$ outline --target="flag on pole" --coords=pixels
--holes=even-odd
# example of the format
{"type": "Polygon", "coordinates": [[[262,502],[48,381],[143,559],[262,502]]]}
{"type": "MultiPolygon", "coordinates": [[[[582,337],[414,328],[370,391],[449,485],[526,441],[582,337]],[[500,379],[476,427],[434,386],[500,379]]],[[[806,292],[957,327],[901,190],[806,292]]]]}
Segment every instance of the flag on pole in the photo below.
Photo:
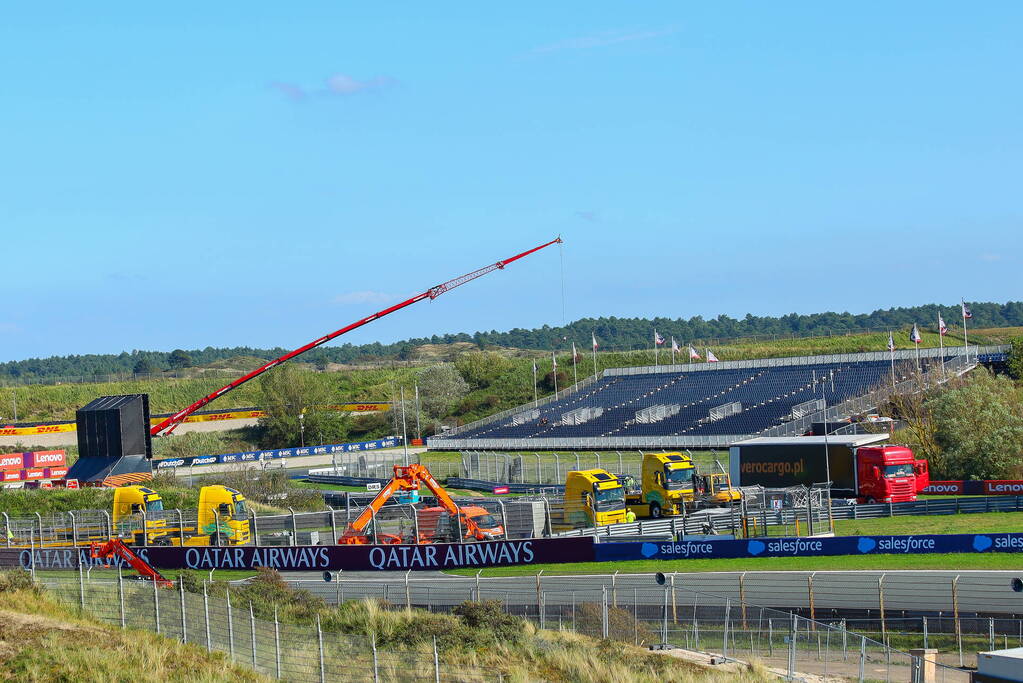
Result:
{"type": "Polygon", "coordinates": [[[938,319],[938,330],[940,336],[945,336],[948,331],[947,327],[942,317],[939,312],[938,319]]]}
{"type": "Polygon", "coordinates": [[[972,313],[963,300],[961,303],[962,309],[962,315],[964,319],[968,319],[972,318],[972,313]]]}
{"type": "Polygon", "coordinates": [[[552,371],[556,372],[557,368],[557,364],[555,352],[553,350],[552,353],[552,371]]]}
{"type": "Polygon", "coordinates": [[[576,346],[573,340],[572,345],[572,353],[573,361],[574,363],[576,359],[578,354],[577,353],[576,346]]]}
{"type": "Polygon", "coordinates": [[[664,344],[665,340],[655,329],[654,331],[654,343],[659,346],[664,344]]]}
{"type": "Polygon", "coordinates": [[[595,352],[599,347],[598,343],[595,337],[595,333],[591,333],[592,344],[592,348],[595,352]]]}
{"type": "Polygon", "coordinates": [[[707,353],[707,357],[706,362],[719,362],[719,360],[708,348],[706,352],[707,353]]]}
{"type": "Polygon", "coordinates": [[[910,337],[910,340],[916,344],[920,344],[922,342],[922,338],[916,324],[914,324],[910,337]]]}
{"type": "Polygon", "coordinates": [[[691,344],[689,347],[689,356],[691,360],[697,360],[702,359],[700,355],[694,347],[691,344]]]}
{"type": "Polygon", "coordinates": [[[671,349],[673,353],[676,352],[680,351],[680,348],[673,336],[671,339],[671,349]]]}
{"type": "Polygon", "coordinates": [[[895,348],[895,344],[892,333],[893,332],[889,331],[889,338],[888,342],[887,347],[890,352],[894,352],[895,348]]]}

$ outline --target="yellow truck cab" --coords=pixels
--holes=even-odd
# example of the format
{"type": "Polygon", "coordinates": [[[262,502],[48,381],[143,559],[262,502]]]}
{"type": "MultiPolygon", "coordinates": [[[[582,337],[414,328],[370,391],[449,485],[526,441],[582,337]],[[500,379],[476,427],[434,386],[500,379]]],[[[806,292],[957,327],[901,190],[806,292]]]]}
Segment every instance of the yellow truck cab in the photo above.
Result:
{"type": "Polygon", "coordinates": [[[164,511],[162,499],[156,491],[142,485],[132,485],[115,488],[114,495],[112,521],[118,537],[125,539],[129,545],[143,545],[142,531],[143,519],[147,531],[145,543],[151,545],[160,544],[167,533],[166,520],[160,515],[155,515],[164,511]]]}
{"type": "Polygon", "coordinates": [[[600,526],[624,522],[626,517],[625,492],[619,479],[602,468],[567,472],[564,501],[564,520],[566,524],[574,526],[581,524],[600,526]]]}
{"type": "Polygon", "coordinates": [[[186,545],[244,545],[250,541],[249,513],[244,496],[236,490],[222,485],[203,486],[200,491],[198,507],[198,536],[186,540],[186,545]]]}
{"type": "Polygon", "coordinates": [[[686,454],[677,452],[644,453],[642,463],[641,490],[637,493],[626,495],[626,503],[638,516],[655,518],[682,514],[687,504],[692,502],[694,494],[694,477],[696,470],[691,458],[686,454]]]}

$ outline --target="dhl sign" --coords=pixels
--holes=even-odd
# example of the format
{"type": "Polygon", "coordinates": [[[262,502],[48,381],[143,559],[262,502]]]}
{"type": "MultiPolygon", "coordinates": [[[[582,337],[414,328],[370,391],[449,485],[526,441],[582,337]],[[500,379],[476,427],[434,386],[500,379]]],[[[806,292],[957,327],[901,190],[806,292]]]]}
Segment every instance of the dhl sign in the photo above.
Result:
{"type": "MultiPolygon", "coordinates": [[[[76,431],[76,422],[65,422],[62,423],[28,426],[14,426],[0,427],[0,436],[27,436],[76,431]]],[[[184,419],[183,423],[191,423],[225,421],[240,419],[257,419],[266,417],[266,411],[257,409],[243,409],[215,413],[195,414],[184,419]]],[[[383,402],[374,402],[370,403],[350,403],[325,406],[329,410],[348,412],[371,412],[388,411],[391,407],[389,403],[383,402]]],[[[166,416],[151,417],[151,424],[155,425],[161,422],[166,416]]]]}

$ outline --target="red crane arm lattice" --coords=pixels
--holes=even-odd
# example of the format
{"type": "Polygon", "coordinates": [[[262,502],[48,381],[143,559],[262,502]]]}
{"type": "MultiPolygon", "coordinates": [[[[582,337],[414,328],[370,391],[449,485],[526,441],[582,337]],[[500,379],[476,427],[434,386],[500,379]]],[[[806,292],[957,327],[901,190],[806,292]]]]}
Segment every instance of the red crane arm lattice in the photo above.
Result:
{"type": "Polygon", "coordinates": [[[151,436],[157,436],[165,432],[169,434],[187,417],[219,397],[280,364],[342,335],[401,309],[428,298],[432,300],[448,291],[480,277],[551,245],[563,242],[560,237],[509,258],[487,266],[431,288],[406,300],[370,315],[285,354],[231,382],[151,427],[151,436]]]}

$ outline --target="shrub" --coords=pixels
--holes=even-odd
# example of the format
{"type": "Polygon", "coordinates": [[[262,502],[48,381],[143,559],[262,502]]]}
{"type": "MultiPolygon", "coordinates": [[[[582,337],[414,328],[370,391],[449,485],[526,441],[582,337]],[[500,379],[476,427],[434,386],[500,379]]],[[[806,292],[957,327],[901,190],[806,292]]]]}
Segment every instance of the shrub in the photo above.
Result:
{"type": "Polygon", "coordinates": [[[21,569],[0,572],[0,593],[28,590],[38,594],[41,590],[35,582],[29,572],[21,569]]]}

